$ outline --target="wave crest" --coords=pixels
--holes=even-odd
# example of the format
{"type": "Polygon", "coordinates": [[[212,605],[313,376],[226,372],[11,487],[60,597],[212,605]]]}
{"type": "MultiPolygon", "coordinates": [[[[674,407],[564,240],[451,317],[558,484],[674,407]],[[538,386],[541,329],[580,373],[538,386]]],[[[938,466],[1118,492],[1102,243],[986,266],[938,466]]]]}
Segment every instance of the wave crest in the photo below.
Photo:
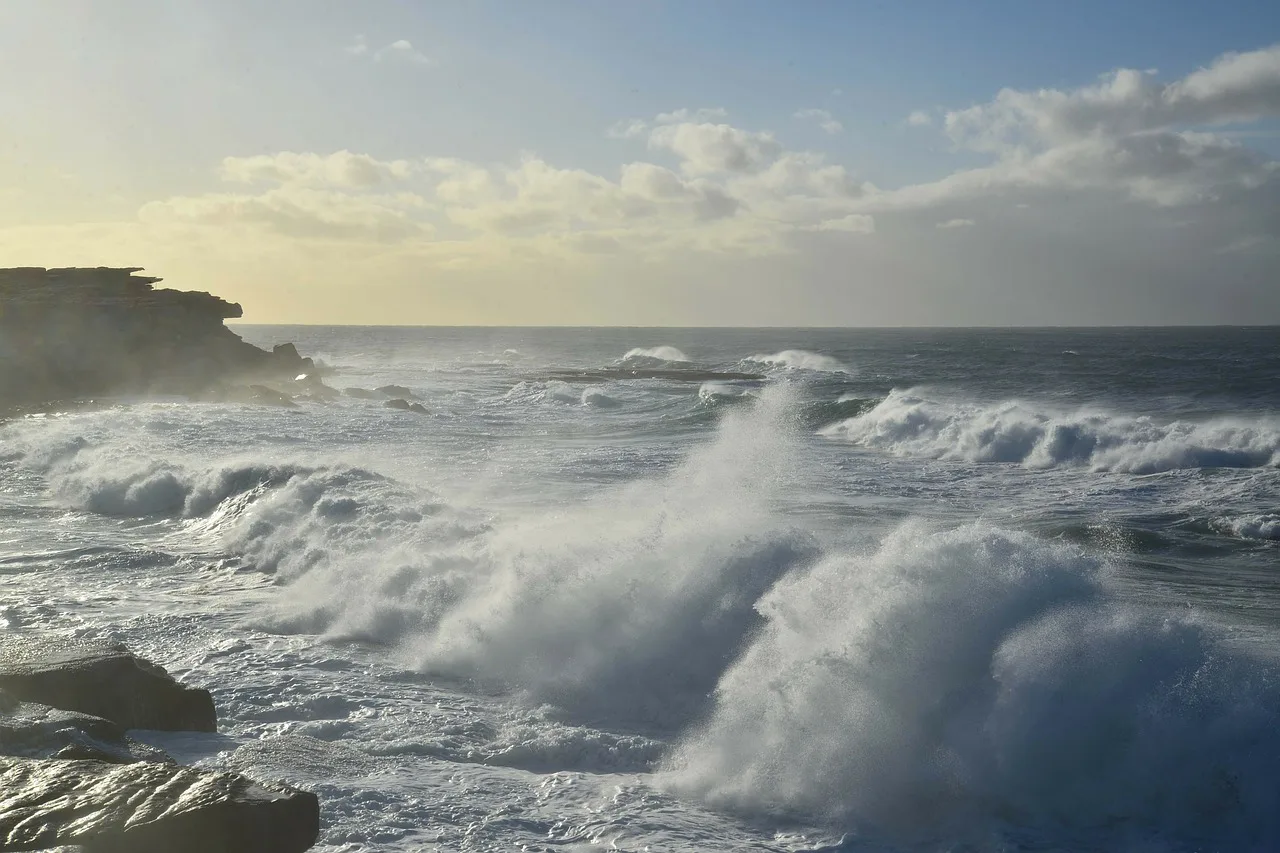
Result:
{"type": "Polygon", "coordinates": [[[1144,474],[1187,468],[1221,467],[1248,468],[1280,465],[1280,421],[1270,418],[1160,424],[1146,417],[1129,417],[1097,412],[1056,413],[1018,401],[985,405],[932,400],[915,391],[893,391],[869,412],[823,429],[822,435],[905,456],[1021,464],[1034,469],[1076,464],[1097,471],[1115,471],[1144,474]]]}
{"type": "Polygon", "coordinates": [[[853,373],[850,369],[838,360],[830,356],[805,350],[791,349],[772,354],[759,354],[748,357],[745,361],[782,369],[835,373],[853,373]]]}

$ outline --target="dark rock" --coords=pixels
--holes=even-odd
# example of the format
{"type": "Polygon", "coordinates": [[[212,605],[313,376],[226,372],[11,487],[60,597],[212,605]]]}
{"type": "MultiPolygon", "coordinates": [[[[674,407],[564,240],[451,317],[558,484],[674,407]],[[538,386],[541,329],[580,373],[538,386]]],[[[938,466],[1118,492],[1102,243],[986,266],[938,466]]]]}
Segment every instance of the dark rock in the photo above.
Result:
{"type": "Polygon", "coordinates": [[[268,353],[246,342],[224,326],[224,321],[242,316],[241,307],[209,294],[153,288],[159,278],[136,275],[138,268],[0,269],[0,408],[21,407],[56,400],[75,400],[96,395],[149,393],[198,394],[218,382],[289,378],[316,369],[312,360],[301,357],[290,343],[268,353]]]}
{"type": "Polygon", "coordinates": [[[377,392],[359,388],[344,388],[343,393],[347,396],[359,399],[378,399],[382,396],[377,392]]]}
{"type": "Polygon", "coordinates": [[[413,391],[405,386],[393,385],[387,385],[376,388],[376,391],[384,395],[399,398],[417,398],[413,391]]]}
{"type": "Polygon", "coordinates": [[[285,407],[297,407],[290,396],[264,385],[251,385],[248,389],[249,393],[248,402],[260,405],[267,405],[285,407]]]}
{"type": "Polygon", "coordinates": [[[423,405],[416,403],[412,403],[403,399],[393,399],[385,402],[383,407],[422,414],[429,414],[429,412],[423,405]]]}
{"type": "Polygon", "coordinates": [[[56,761],[0,757],[0,851],[42,850],[55,845],[79,845],[91,853],[293,853],[313,847],[319,833],[319,805],[316,795],[278,784],[255,782],[237,774],[150,763],[116,765],[95,761],[56,761]]]}
{"type": "Polygon", "coordinates": [[[33,758],[87,758],[116,763],[131,763],[137,761],[172,761],[162,750],[130,740],[123,727],[106,719],[70,711],[65,711],[38,704],[21,702],[4,693],[0,693],[0,754],[33,758]]]}
{"type": "Polygon", "coordinates": [[[80,641],[0,640],[0,689],[16,699],[103,718],[123,728],[216,732],[216,714],[209,691],[178,684],[162,667],[137,657],[120,645],[80,641]]]}

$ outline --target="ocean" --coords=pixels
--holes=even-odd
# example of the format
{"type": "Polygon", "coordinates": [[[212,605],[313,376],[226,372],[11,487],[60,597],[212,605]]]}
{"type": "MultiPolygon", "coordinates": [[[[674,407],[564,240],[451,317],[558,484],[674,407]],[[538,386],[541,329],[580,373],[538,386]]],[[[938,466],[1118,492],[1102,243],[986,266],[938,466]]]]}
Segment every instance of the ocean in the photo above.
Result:
{"type": "Polygon", "coordinates": [[[0,424],[0,631],[115,639],[213,693],[222,725],[219,734],[146,734],[181,760],[291,782],[320,795],[323,851],[1272,851],[1280,846],[1280,335],[1275,328],[1028,330],[495,329],[238,326],[257,345],[289,341],[329,366],[334,388],[404,387],[427,414],[389,409],[377,393],[282,408],[134,397],[0,424]]]}

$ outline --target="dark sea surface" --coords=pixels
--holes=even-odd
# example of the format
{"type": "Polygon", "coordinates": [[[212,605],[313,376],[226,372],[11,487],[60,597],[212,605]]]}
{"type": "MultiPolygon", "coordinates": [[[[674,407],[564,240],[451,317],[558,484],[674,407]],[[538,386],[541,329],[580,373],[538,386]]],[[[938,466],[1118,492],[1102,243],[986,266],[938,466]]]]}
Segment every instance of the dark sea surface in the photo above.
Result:
{"type": "Polygon", "coordinates": [[[261,346],[288,340],[329,367],[328,384],[359,392],[290,409],[156,399],[122,399],[103,409],[33,416],[0,427],[0,631],[118,638],[214,693],[223,723],[219,735],[152,735],[179,758],[316,789],[324,806],[323,850],[1270,851],[1280,846],[1280,328],[968,330],[504,329],[241,326],[237,331],[261,346]],[[375,387],[400,385],[427,414],[389,409],[375,387]]]}

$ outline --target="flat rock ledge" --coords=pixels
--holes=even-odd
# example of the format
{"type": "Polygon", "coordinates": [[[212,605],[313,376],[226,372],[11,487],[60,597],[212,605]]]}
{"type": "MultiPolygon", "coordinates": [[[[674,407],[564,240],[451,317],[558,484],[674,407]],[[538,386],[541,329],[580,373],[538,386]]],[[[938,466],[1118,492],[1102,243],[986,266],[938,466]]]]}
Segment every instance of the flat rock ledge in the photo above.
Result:
{"type": "Polygon", "coordinates": [[[0,851],[38,850],[65,845],[78,845],[90,853],[290,853],[308,850],[318,838],[319,806],[316,796],[281,785],[255,782],[237,774],[211,772],[167,764],[145,763],[117,765],[94,761],[33,760],[0,757],[0,851]]]}
{"type": "Polygon", "coordinates": [[[178,766],[165,752],[129,739],[128,728],[216,732],[216,716],[209,692],[180,684],[162,668],[113,643],[0,638],[0,851],[64,849],[95,853],[288,853],[310,849],[319,837],[319,803],[315,795],[282,784],[257,782],[238,774],[178,766]]]}
{"type": "Polygon", "coordinates": [[[0,689],[16,699],[102,718],[126,729],[217,732],[216,713],[209,691],[180,685],[162,667],[137,657],[121,645],[78,641],[10,641],[0,644],[0,689]]]}

